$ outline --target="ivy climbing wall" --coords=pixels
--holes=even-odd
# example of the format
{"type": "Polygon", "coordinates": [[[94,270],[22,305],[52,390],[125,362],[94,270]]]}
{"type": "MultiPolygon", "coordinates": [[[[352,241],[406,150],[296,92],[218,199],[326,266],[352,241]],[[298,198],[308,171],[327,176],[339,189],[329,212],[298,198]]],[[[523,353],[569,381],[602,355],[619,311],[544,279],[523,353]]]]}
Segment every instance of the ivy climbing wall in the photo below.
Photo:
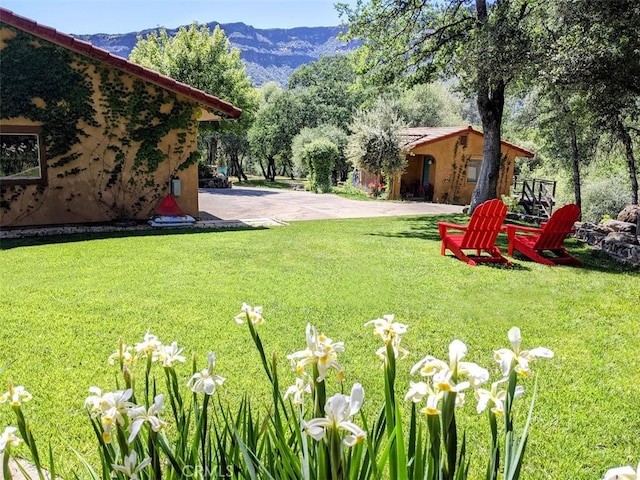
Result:
{"type": "Polygon", "coordinates": [[[161,199],[168,193],[170,180],[177,177],[182,182],[182,194],[177,200],[184,213],[198,216],[197,183],[197,119],[201,107],[192,101],[125,73],[111,65],[91,59],[45,41],[0,22],[0,126],[41,126],[41,139],[46,148],[47,180],[45,185],[0,183],[0,226],[15,226],[99,222],[148,218],[161,199]]]}

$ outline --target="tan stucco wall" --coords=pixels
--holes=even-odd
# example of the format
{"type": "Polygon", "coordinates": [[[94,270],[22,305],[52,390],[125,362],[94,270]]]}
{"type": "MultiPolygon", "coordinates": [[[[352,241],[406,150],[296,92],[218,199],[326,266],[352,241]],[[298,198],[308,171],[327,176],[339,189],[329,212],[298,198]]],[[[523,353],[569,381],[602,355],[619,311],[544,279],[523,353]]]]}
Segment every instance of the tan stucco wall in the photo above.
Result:
{"type": "MultiPolygon", "coordinates": [[[[111,77],[120,80],[125,87],[132,88],[135,78],[109,66],[100,65],[75,54],[75,68],[84,70],[90,76],[93,89],[94,126],[81,122],[79,126],[85,135],[65,155],[76,154],[77,158],[63,165],[56,165],[64,155],[46,158],[48,169],[46,186],[28,185],[2,185],[2,197],[4,207],[9,203],[10,208],[0,208],[0,227],[35,225],[98,222],[126,219],[144,220],[150,217],[158,203],[169,191],[169,180],[174,176],[181,179],[181,196],[176,199],[184,213],[198,217],[198,188],[197,165],[193,164],[182,170],[176,170],[197,148],[196,107],[191,128],[184,130],[173,130],[167,133],[157,145],[158,149],[168,156],[153,172],[141,173],[140,166],[133,166],[140,142],[131,141],[128,145],[120,141],[126,134],[125,121],[107,128],[110,122],[105,115],[109,108],[99,88],[101,82],[100,69],[109,68],[111,77]],[[125,155],[121,176],[115,184],[108,186],[110,175],[116,164],[117,149],[125,155]]],[[[0,125],[38,125],[38,123],[24,118],[0,119],[0,125]]],[[[0,33],[0,48],[4,48],[10,35],[5,28],[0,33]]],[[[158,94],[159,87],[149,84],[145,88],[152,98],[158,94]]],[[[45,102],[36,97],[32,102],[39,108],[47,108],[45,102]]],[[[161,107],[161,113],[171,112],[171,101],[161,107]]],[[[193,104],[191,100],[170,94],[177,101],[193,104]]],[[[155,118],[149,121],[149,126],[158,126],[159,120],[155,118]]]]}
{"type": "MultiPolygon", "coordinates": [[[[468,135],[466,147],[460,146],[460,136],[455,136],[417,147],[407,156],[408,164],[401,180],[408,184],[415,181],[421,181],[423,172],[423,156],[428,155],[434,157],[434,163],[430,166],[429,179],[434,187],[434,202],[466,204],[470,202],[475,183],[468,183],[466,166],[469,159],[483,159],[483,135],[471,131],[468,135]]],[[[498,195],[507,195],[513,180],[514,160],[517,154],[515,150],[503,144],[502,149],[502,154],[507,159],[504,163],[499,178],[498,195]]]]}

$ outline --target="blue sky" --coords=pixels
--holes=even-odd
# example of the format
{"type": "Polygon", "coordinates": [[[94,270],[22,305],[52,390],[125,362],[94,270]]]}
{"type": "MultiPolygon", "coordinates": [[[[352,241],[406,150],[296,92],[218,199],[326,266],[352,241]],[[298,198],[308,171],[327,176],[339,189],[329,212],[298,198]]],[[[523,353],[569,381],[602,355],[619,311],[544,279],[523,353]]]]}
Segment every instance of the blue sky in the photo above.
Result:
{"type": "MultiPolygon", "coordinates": [[[[300,26],[328,26],[339,25],[340,20],[334,6],[335,0],[125,0],[0,0],[0,6],[63,32],[77,34],[110,33],[127,33],[160,26],[168,28],[173,28],[196,21],[203,24],[214,20],[222,23],[241,22],[260,28],[288,28],[300,26]]],[[[343,3],[355,4],[355,0],[339,0],[343,3]]]]}

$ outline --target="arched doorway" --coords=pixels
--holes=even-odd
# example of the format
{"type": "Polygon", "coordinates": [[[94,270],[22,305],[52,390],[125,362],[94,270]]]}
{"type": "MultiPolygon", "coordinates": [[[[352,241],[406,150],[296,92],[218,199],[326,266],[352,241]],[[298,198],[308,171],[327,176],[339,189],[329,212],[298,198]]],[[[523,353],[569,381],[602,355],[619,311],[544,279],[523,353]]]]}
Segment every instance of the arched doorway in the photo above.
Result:
{"type": "Polygon", "coordinates": [[[433,184],[430,180],[431,173],[434,167],[435,159],[432,155],[425,155],[423,159],[422,189],[424,193],[424,199],[427,201],[432,201],[434,192],[433,184]]]}

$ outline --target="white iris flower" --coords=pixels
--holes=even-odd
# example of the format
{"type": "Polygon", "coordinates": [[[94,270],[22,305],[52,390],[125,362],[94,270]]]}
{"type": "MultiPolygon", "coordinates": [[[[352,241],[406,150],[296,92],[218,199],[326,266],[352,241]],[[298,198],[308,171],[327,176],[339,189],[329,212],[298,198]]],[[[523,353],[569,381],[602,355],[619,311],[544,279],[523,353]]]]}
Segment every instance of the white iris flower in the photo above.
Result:
{"type": "Polygon", "coordinates": [[[306,336],[307,348],[289,355],[286,358],[291,361],[292,366],[298,375],[302,375],[306,366],[316,364],[317,366],[319,375],[316,381],[323,382],[329,369],[333,368],[338,371],[338,379],[341,381],[344,377],[344,370],[337,360],[337,354],[345,351],[343,342],[334,342],[329,338],[322,334],[318,334],[314,326],[308,324],[306,328],[306,336]]]}
{"type": "Polygon", "coordinates": [[[530,372],[529,364],[538,358],[553,358],[554,354],[550,349],[543,347],[539,347],[529,350],[520,350],[522,338],[519,327],[512,327],[507,334],[512,347],[512,350],[504,348],[494,351],[494,358],[500,366],[503,376],[508,376],[513,367],[518,374],[524,376],[528,376],[530,372]]]}
{"type": "Polygon", "coordinates": [[[295,382],[295,384],[289,387],[286,391],[283,398],[286,400],[291,394],[293,397],[292,403],[300,406],[303,402],[303,397],[305,393],[310,394],[312,393],[311,386],[306,380],[306,379],[298,377],[295,382]]]}
{"type": "Polygon", "coordinates": [[[175,341],[168,345],[164,345],[157,351],[158,360],[163,363],[163,366],[167,368],[172,368],[175,361],[183,363],[186,361],[185,357],[181,353],[183,352],[183,348],[178,348],[177,342],[175,341]]]}
{"type": "Polygon", "coordinates": [[[4,403],[9,402],[12,407],[20,407],[24,403],[28,402],[33,398],[31,394],[26,390],[24,386],[16,386],[14,387],[13,383],[9,380],[8,391],[1,395],[0,396],[0,403],[4,403]]]}
{"type": "Polygon", "coordinates": [[[374,335],[382,339],[385,345],[377,350],[376,354],[380,359],[384,361],[387,355],[387,345],[391,344],[394,352],[394,357],[402,359],[409,355],[410,352],[400,346],[402,335],[407,332],[408,326],[399,322],[395,322],[395,316],[391,313],[380,318],[366,322],[364,326],[374,325],[374,335]]]}
{"type": "Polygon", "coordinates": [[[353,446],[366,438],[366,432],[349,419],[358,412],[362,405],[364,397],[364,390],[360,384],[356,383],[352,388],[351,395],[336,394],[328,399],[325,405],[325,417],[321,418],[316,418],[304,423],[305,432],[315,440],[320,441],[325,435],[328,429],[337,430],[343,430],[349,432],[342,442],[347,446],[353,446]]]}
{"type": "Polygon", "coordinates": [[[104,393],[97,387],[90,387],[89,392],[93,394],[88,397],[85,401],[85,408],[87,408],[93,418],[100,417],[103,432],[102,436],[105,443],[109,443],[111,440],[112,430],[114,425],[125,425],[124,416],[130,408],[135,405],[129,401],[133,393],[132,389],[122,390],[104,393]]]}
{"type": "Polygon", "coordinates": [[[17,427],[7,426],[4,430],[0,435],[0,459],[9,446],[17,447],[20,446],[24,441],[16,435],[17,427]]]}
{"type": "Polygon", "coordinates": [[[135,349],[137,354],[143,356],[150,358],[152,361],[156,361],[158,358],[158,351],[162,348],[162,344],[156,336],[147,331],[147,332],[144,336],[143,342],[135,344],[135,349]]]}
{"type": "Polygon", "coordinates": [[[167,423],[160,419],[157,415],[164,410],[164,394],[160,394],[155,397],[153,404],[147,409],[143,406],[137,406],[132,408],[128,411],[128,415],[132,422],[129,427],[130,435],[128,442],[130,444],[134,441],[142,426],[145,422],[149,423],[151,429],[155,432],[157,432],[166,427],[167,423]]]}
{"type": "Polygon", "coordinates": [[[196,393],[204,393],[207,395],[213,395],[217,386],[221,386],[226,379],[213,373],[216,358],[214,353],[210,352],[208,355],[208,367],[193,375],[188,382],[187,386],[191,387],[191,390],[196,393]]]}
{"type": "Polygon", "coordinates": [[[640,464],[639,462],[637,470],[634,471],[632,467],[628,466],[614,468],[609,470],[605,473],[604,480],[640,480],[640,464]]]}
{"type": "Polygon", "coordinates": [[[137,359],[133,352],[132,354],[133,347],[121,343],[117,351],[112,354],[108,357],[108,361],[110,365],[114,365],[117,360],[121,360],[123,365],[127,365],[127,366],[135,364],[137,359]]]}
{"type": "Polygon", "coordinates": [[[235,321],[239,324],[244,324],[245,321],[251,321],[252,324],[256,326],[262,325],[264,322],[264,318],[262,317],[262,313],[263,307],[261,306],[252,307],[244,302],[240,313],[234,317],[235,321]]]}
{"type": "Polygon", "coordinates": [[[408,329],[408,325],[393,321],[395,317],[393,314],[383,315],[383,318],[379,318],[365,323],[364,326],[374,325],[374,335],[382,339],[385,344],[392,342],[397,338],[402,336],[408,329]]]}
{"type": "MultiPolygon", "coordinates": [[[[498,388],[499,384],[507,380],[505,379],[492,383],[492,388],[489,390],[480,388],[476,389],[475,394],[478,401],[477,408],[477,412],[481,413],[490,405],[492,405],[491,411],[498,415],[504,415],[504,403],[506,399],[507,392],[503,389],[498,388]]],[[[520,386],[516,386],[514,394],[514,399],[524,394],[524,387],[520,386]]]]}
{"type": "Polygon", "coordinates": [[[113,470],[123,473],[127,478],[134,480],[138,480],[138,473],[145,468],[151,463],[151,459],[148,457],[143,460],[139,465],[137,462],[137,453],[134,449],[130,455],[124,457],[124,465],[120,465],[114,464],[112,466],[113,470]]]}

